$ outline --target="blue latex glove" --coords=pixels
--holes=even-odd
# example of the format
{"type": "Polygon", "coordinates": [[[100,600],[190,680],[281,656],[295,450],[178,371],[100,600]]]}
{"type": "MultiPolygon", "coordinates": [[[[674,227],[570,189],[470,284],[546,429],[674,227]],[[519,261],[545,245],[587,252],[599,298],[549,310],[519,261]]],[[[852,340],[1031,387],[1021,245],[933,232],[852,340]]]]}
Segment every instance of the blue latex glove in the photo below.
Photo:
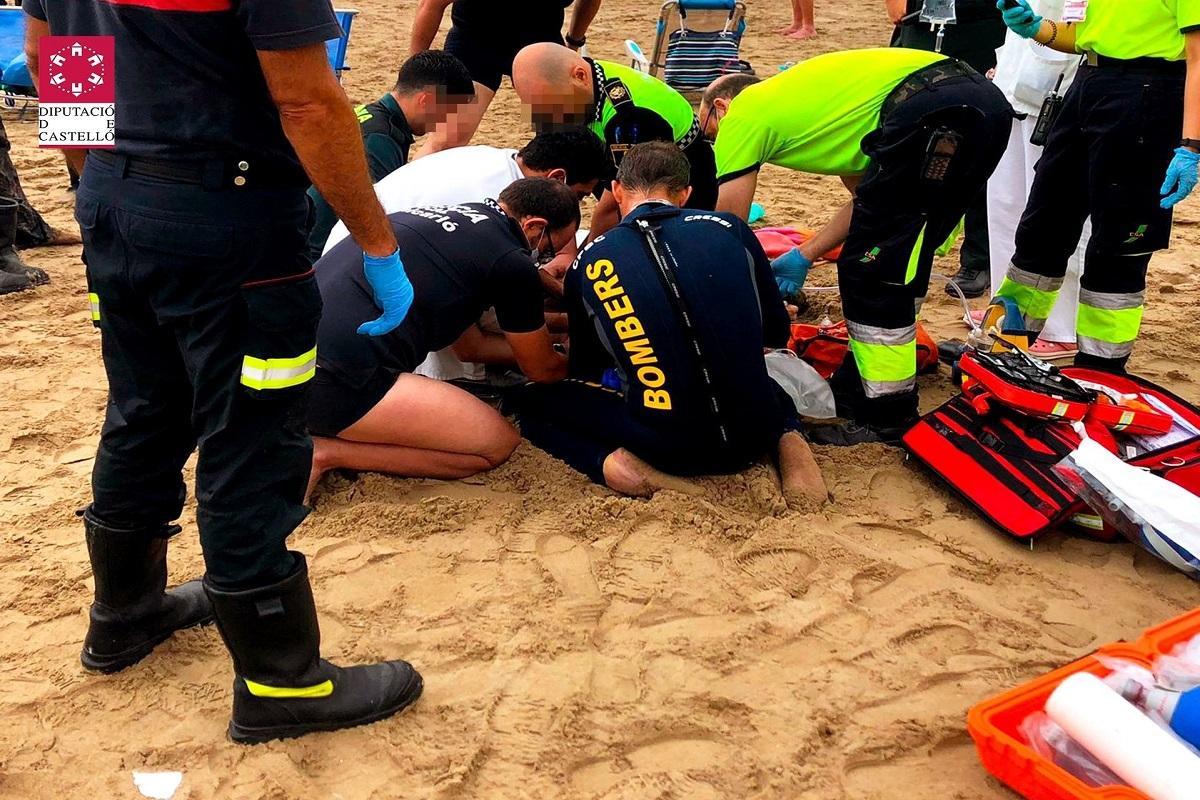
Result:
{"type": "Polygon", "coordinates": [[[1200,174],[1200,154],[1180,146],[1175,152],[1175,155],[1167,171],[1165,180],[1160,192],[1163,198],[1160,204],[1163,209],[1170,209],[1183,200],[1196,188],[1200,174]]]}
{"type": "Polygon", "coordinates": [[[407,275],[398,250],[388,257],[374,257],[364,253],[364,273],[374,293],[376,304],[382,308],[383,313],[379,318],[364,323],[356,330],[360,334],[374,336],[384,335],[394,330],[403,322],[412,305],[414,298],[414,289],[407,275]]]}
{"type": "Polygon", "coordinates": [[[813,262],[803,255],[799,248],[793,248],[781,256],[773,260],[771,264],[778,288],[785,297],[793,297],[798,295],[805,282],[813,262]]]}
{"type": "Polygon", "coordinates": [[[1003,20],[1007,26],[1020,36],[1027,39],[1032,39],[1040,29],[1043,18],[1035,13],[1025,0],[1014,0],[1018,4],[1014,7],[1009,5],[1009,0],[998,0],[996,6],[1002,13],[1003,20]]]}

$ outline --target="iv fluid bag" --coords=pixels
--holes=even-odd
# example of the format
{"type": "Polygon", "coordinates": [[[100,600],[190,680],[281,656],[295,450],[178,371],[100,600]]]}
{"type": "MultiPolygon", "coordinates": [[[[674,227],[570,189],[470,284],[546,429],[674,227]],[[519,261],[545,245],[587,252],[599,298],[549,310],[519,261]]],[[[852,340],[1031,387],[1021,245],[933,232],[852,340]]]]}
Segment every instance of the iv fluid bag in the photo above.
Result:
{"type": "Polygon", "coordinates": [[[955,0],[923,0],[919,18],[921,22],[937,25],[956,24],[956,15],[955,0]]]}

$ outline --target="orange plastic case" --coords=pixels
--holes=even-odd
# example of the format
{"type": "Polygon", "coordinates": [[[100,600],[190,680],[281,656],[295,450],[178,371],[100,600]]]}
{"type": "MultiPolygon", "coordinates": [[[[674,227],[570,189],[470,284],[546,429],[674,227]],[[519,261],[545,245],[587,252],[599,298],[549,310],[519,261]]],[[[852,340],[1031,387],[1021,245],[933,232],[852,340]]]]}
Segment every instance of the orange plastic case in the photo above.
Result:
{"type": "MultiPolygon", "coordinates": [[[[1144,793],[1125,786],[1089,787],[1053,763],[1037,755],[1023,739],[1019,731],[1020,724],[1030,715],[1043,709],[1051,693],[1068,676],[1081,672],[1089,672],[1102,677],[1110,671],[1091,655],[974,707],[968,714],[968,727],[983,765],[992,775],[1029,800],[1150,800],[1144,793]]],[[[1103,646],[1096,653],[1149,666],[1160,655],[1168,654],[1175,646],[1200,634],[1200,607],[1144,632],[1141,638],[1132,643],[1121,642],[1103,646]]]]}

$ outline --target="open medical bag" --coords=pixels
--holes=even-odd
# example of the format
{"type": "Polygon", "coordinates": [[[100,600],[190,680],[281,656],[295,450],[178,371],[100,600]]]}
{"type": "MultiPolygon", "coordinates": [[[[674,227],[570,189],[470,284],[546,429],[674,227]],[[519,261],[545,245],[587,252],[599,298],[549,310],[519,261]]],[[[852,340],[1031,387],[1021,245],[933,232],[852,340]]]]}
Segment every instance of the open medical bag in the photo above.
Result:
{"type": "Polygon", "coordinates": [[[1024,356],[1007,358],[968,352],[960,362],[964,392],[924,417],[902,437],[905,448],[997,527],[1017,538],[1032,538],[1072,521],[1101,538],[1114,538],[1053,469],[1081,440],[1071,423],[1082,422],[1089,436],[1129,463],[1149,470],[1195,493],[1200,493],[1200,410],[1163,388],[1134,376],[1120,376],[1084,368],[1043,369],[1042,379],[1005,374],[1005,367],[1020,367],[1024,356]]]}

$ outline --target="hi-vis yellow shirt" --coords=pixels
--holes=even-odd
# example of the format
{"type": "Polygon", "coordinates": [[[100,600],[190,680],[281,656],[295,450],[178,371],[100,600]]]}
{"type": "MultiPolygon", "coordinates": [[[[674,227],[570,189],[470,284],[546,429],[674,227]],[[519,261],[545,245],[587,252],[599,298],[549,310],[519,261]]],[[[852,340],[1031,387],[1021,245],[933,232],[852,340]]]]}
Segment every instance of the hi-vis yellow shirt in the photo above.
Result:
{"type": "Polygon", "coordinates": [[[904,48],[881,48],[835,52],[808,59],[758,84],[747,87],[732,101],[719,129],[715,145],[718,179],[725,182],[769,163],[808,173],[847,176],[863,174],[870,161],[861,148],[861,140],[879,126],[881,106],[896,86],[907,76],[947,56],[904,48]]]}
{"type": "Polygon", "coordinates": [[[1090,52],[1116,59],[1157,58],[1175,61],[1185,59],[1185,33],[1200,31],[1200,0],[1089,0],[1084,21],[1078,23],[1075,48],[1081,52],[1090,52]]]}

